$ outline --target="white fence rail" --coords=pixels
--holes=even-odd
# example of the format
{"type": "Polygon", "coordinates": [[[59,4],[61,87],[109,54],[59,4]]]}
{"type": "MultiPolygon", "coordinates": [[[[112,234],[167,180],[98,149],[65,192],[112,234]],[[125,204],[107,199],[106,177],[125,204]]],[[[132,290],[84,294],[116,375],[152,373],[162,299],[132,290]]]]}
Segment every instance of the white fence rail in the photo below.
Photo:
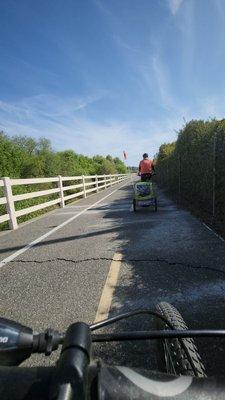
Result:
{"type": "Polygon", "coordinates": [[[83,176],[63,177],[61,176],[49,178],[15,179],[11,179],[7,177],[0,179],[0,189],[3,188],[3,197],[0,197],[0,204],[6,207],[6,214],[0,215],[0,224],[7,221],[9,224],[9,228],[14,230],[18,228],[18,223],[17,218],[42,209],[58,204],[62,207],[65,207],[65,201],[82,197],[86,198],[88,193],[98,192],[102,189],[105,189],[124,180],[129,178],[130,174],[116,174],[112,175],[103,175],[83,176]],[[55,199],[31,206],[16,210],[15,203],[21,201],[27,200],[50,195],[57,195],[55,199]],[[31,185],[48,184],[52,184],[53,188],[34,191],[30,191],[20,194],[13,194],[13,186],[31,185]],[[71,183],[68,186],[67,182],[71,183]]]}

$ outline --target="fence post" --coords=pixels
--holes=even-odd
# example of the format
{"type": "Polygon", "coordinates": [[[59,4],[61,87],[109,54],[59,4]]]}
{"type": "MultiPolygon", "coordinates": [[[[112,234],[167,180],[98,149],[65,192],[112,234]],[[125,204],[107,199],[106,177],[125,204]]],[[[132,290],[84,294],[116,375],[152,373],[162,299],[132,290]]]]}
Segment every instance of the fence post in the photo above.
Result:
{"type": "Polygon", "coordinates": [[[107,186],[106,185],[106,175],[104,175],[104,178],[105,190],[107,186]]]}
{"type": "Polygon", "coordinates": [[[110,186],[112,186],[112,177],[110,173],[110,186]]]}
{"type": "Polygon", "coordinates": [[[4,192],[7,202],[6,204],[7,212],[8,213],[10,218],[9,223],[9,228],[15,230],[18,228],[18,225],[16,216],[14,203],[12,191],[11,182],[9,177],[5,177],[3,178],[4,184],[4,192]]]}
{"type": "Polygon", "coordinates": [[[98,175],[95,175],[95,181],[96,187],[96,191],[99,192],[98,179],[98,175]]]}
{"type": "Polygon", "coordinates": [[[64,208],[65,207],[64,194],[63,189],[63,185],[62,176],[60,175],[57,177],[59,178],[58,187],[60,190],[59,194],[60,196],[61,201],[60,203],[60,207],[64,208]]]}
{"type": "Polygon", "coordinates": [[[84,198],[86,198],[87,197],[86,192],[85,181],[85,177],[83,174],[82,176],[83,190],[84,194],[84,198]]]}

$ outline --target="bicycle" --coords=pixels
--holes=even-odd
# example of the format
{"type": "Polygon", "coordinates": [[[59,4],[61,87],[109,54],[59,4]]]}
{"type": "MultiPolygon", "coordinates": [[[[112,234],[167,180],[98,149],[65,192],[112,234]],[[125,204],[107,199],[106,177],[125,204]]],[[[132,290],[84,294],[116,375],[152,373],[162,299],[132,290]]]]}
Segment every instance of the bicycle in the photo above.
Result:
{"type": "Polygon", "coordinates": [[[45,400],[49,399],[54,400],[104,400],[165,399],[225,399],[225,384],[223,378],[208,378],[193,338],[198,337],[225,337],[225,330],[189,330],[178,310],[168,303],[162,302],[153,310],[144,309],[127,312],[90,325],[82,322],[77,322],[70,325],[64,334],[51,329],[36,334],[32,329],[10,320],[0,317],[0,400],[45,400]],[[134,340],[152,340],[157,339],[159,347],[158,355],[159,371],[150,371],[139,369],[103,365],[101,360],[91,360],[91,353],[92,343],[134,340]],[[143,314],[153,316],[157,322],[156,329],[148,331],[118,332],[96,334],[95,331],[124,319],[143,314]],[[17,367],[34,353],[42,353],[48,356],[62,344],[61,353],[55,367],[17,367]]]}

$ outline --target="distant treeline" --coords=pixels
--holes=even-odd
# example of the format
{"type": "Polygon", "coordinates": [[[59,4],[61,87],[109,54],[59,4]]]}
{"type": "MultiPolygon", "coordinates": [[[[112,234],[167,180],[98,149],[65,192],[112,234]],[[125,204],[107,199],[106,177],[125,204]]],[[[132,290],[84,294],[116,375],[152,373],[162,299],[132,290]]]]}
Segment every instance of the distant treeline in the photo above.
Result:
{"type": "Polygon", "coordinates": [[[174,142],[161,145],[157,156],[157,179],[161,185],[176,197],[187,202],[196,209],[214,218],[218,221],[224,221],[225,215],[225,119],[219,121],[217,120],[206,121],[200,120],[193,120],[186,124],[178,133],[178,139],[174,142]]]}
{"type": "Polygon", "coordinates": [[[31,137],[25,136],[16,136],[10,137],[0,131],[0,177],[8,176],[12,178],[50,177],[59,175],[66,176],[105,174],[127,173],[127,169],[124,163],[118,157],[114,158],[109,155],[105,157],[98,155],[92,157],[88,157],[77,153],[72,150],[66,150],[57,152],[52,149],[51,142],[45,138],[40,138],[38,141],[31,137]]]}
{"type": "MultiPolygon", "coordinates": [[[[97,175],[101,175],[126,173],[127,169],[124,163],[118,158],[114,158],[109,155],[105,157],[98,155],[92,157],[88,157],[77,153],[72,150],[59,151],[57,152],[52,149],[51,142],[45,138],[41,138],[37,140],[31,137],[23,136],[18,136],[10,137],[0,131],[0,177],[20,178],[53,177],[60,175],[64,176],[97,175]]],[[[41,183],[43,184],[21,185],[12,186],[13,194],[15,195],[55,188],[58,183],[41,183]]],[[[17,211],[18,210],[56,199],[59,193],[57,193],[14,202],[17,211]]],[[[19,223],[40,215],[58,206],[53,206],[47,209],[40,210],[18,218],[19,223]]],[[[0,215],[7,213],[5,205],[0,205],[0,215]]],[[[0,226],[0,230],[7,229],[9,224],[3,222],[0,226]]],[[[81,183],[73,179],[71,182],[67,181],[67,185],[77,183],[81,183]]],[[[67,192],[68,195],[79,191],[79,189],[75,189],[67,192]]],[[[0,189],[0,197],[5,196],[2,186],[0,189]]]]}

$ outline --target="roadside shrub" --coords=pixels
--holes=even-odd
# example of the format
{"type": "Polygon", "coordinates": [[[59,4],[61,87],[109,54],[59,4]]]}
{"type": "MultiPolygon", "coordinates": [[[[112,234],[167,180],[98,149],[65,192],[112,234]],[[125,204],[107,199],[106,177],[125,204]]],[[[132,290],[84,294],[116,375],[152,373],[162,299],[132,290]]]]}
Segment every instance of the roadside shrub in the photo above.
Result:
{"type": "Polygon", "coordinates": [[[159,149],[156,166],[159,183],[175,196],[187,201],[196,208],[203,211],[208,214],[212,214],[213,195],[214,185],[213,172],[215,166],[215,215],[217,219],[221,219],[225,217],[225,120],[217,121],[218,120],[205,121],[199,120],[197,121],[193,120],[186,124],[184,128],[179,131],[177,141],[172,143],[163,144],[159,149]]]}

